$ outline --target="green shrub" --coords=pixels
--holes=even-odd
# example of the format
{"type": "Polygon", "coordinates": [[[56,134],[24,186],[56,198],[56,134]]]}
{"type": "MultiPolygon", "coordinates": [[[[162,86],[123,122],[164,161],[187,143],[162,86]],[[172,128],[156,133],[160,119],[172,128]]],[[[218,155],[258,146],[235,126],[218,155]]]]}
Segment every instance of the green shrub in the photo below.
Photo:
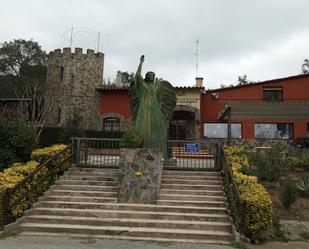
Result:
{"type": "Polygon", "coordinates": [[[71,142],[71,137],[85,137],[85,133],[83,119],[79,112],[75,111],[73,111],[66,121],[65,125],[62,131],[59,132],[59,141],[66,144],[70,144],[71,142]]]}
{"type": "Polygon", "coordinates": [[[296,197],[296,193],[297,193],[295,185],[292,181],[293,180],[287,179],[284,184],[283,188],[280,194],[280,199],[285,208],[290,208],[291,204],[295,201],[296,197]]]}
{"type": "Polygon", "coordinates": [[[121,138],[120,147],[127,148],[142,148],[143,146],[144,140],[142,136],[138,133],[136,132],[126,132],[128,133],[124,133],[121,138]]]}
{"type": "Polygon", "coordinates": [[[238,187],[240,193],[240,197],[243,203],[244,213],[242,218],[244,219],[244,231],[245,235],[252,239],[260,239],[265,231],[269,230],[272,226],[272,202],[270,196],[262,185],[258,183],[256,176],[252,176],[243,174],[242,171],[250,172],[250,168],[248,160],[245,150],[236,146],[234,147],[226,147],[225,151],[232,168],[233,177],[238,187]]]}
{"type": "Polygon", "coordinates": [[[298,168],[305,169],[309,169],[309,152],[308,152],[304,150],[299,150],[295,152],[294,152],[289,155],[288,160],[290,168],[291,169],[298,168]]]}
{"type": "Polygon", "coordinates": [[[254,173],[254,174],[258,176],[259,180],[264,181],[268,181],[273,182],[277,181],[280,175],[281,170],[288,166],[288,161],[285,155],[286,147],[279,144],[274,144],[270,149],[264,150],[257,152],[253,152],[249,154],[249,160],[250,164],[255,166],[254,173]]]}
{"type": "Polygon", "coordinates": [[[29,124],[23,120],[12,118],[5,117],[0,115],[0,171],[6,168],[10,165],[15,162],[24,162],[30,159],[31,151],[36,147],[37,143],[37,136],[35,130],[31,128],[29,124]]]}
{"type": "Polygon", "coordinates": [[[298,181],[296,185],[299,192],[301,196],[309,196],[309,176],[302,176],[298,181]]]}

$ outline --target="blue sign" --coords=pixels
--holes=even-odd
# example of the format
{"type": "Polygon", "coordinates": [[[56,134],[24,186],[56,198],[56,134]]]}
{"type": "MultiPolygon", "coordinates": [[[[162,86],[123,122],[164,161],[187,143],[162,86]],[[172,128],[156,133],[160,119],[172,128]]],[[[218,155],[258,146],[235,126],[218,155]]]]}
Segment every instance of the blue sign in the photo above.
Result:
{"type": "Polygon", "coordinates": [[[189,144],[185,144],[184,147],[185,152],[187,152],[194,153],[199,152],[199,144],[197,143],[187,143],[189,144]]]}

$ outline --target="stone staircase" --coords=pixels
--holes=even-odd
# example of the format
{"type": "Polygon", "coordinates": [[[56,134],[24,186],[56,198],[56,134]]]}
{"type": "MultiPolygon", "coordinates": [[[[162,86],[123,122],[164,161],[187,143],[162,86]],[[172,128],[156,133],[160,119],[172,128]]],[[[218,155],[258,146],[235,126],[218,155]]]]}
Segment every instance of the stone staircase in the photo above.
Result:
{"type": "Polygon", "coordinates": [[[233,239],[230,221],[225,205],[225,201],[221,187],[219,174],[214,172],[172,171],[164,170],[162,178],[161,189],[157,205],[125,203],[116,203],[117,189],[118,182],[116,169],[89,168],[81,168],[73,167],[53,185],[38,202],[33,205],[32,210],[23,217],[19,226],[23,234],[50,235],[61,235],[65,234],[78,237],[89,237],[163,241],[228,244],[233,239]]]}

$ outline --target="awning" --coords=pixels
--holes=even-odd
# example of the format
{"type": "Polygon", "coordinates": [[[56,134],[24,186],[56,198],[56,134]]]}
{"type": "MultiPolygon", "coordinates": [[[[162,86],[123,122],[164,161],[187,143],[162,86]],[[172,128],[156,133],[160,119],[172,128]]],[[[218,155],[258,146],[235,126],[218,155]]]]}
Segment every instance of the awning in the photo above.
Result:
{"type": "Polygon", "coordinates": [[[231,116],[231,120],[309,120],[309,102],[261,102],[263,101],[255,102],[249,102],[228,102],[224,107],[219,113],[217,119],[220,120],[227,120],[229,111],[231,116]]]}

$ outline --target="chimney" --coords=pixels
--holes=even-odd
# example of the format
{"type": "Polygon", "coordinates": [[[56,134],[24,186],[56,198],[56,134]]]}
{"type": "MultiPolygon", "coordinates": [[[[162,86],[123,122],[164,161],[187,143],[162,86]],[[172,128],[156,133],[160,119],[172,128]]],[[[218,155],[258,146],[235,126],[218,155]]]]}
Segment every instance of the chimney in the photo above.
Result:
{"type": "Polygon", "coordinates": [[[197,77],[195,78],[196,82],[196,87],[203,87],[203,77],[197,77]]]}
{"type": "Polygon", "coordinates": [[[117,71],[116,80],[115,86],[116,85],[117,86],[122,86],[123,84],[122,72],[121,71],[117,71]]]}

